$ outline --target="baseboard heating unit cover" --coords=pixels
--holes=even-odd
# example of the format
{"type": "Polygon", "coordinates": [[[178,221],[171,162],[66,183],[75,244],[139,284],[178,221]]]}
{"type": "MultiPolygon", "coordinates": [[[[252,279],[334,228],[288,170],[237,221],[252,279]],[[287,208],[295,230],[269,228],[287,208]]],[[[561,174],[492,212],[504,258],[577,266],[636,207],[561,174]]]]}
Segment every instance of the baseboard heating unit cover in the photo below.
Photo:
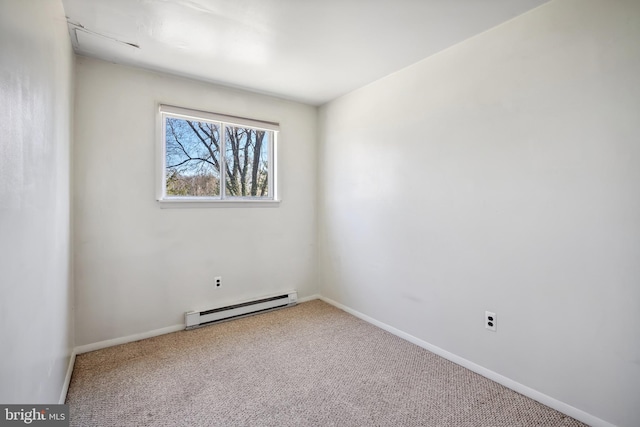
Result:
{"type": "Polygon", "coordinates": [[[191,329],[215,323],[255,314],[279,308],[291,306],[297,304],[297,291],[291,291],[291,292],[269,296],[242,302],[222,307],[214,308],[202,311],[190,311],[185,313],[185,317],[186,329],[191,329]]]}

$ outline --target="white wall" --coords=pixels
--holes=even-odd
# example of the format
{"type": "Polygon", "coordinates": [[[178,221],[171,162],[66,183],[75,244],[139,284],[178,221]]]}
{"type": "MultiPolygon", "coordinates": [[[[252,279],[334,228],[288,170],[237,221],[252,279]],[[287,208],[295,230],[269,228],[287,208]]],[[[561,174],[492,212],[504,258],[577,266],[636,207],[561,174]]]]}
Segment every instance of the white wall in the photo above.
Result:
{"type": "Polygon", "coordinates": [[[83,345],[145,332],[184,323],[184,311],[199,309],[296,288],[302,298],[316,293],[316,170],[315,161],[317,108],[278,99],[112,64],[84,57],[77,57],[74,213],[77,345],[83,345]],[[191,108],[276,122],[280,122],[279,151],[280,206],[272,208],[161,209],[155,200],[156,118],[158,102],[191,108]],[[216,290],[212,284],[217,275],[223,276],[223,286],[216,290]]]}
{"type": "Polygon", "coordinates": [[[319,277],[322,295],[606,421],[628,427],[640,424],[640,1],[556,0],[494,29],[334,101],[320,109],[319,277]],[[497,334],[483,329],[484,310],[496,311],[499,320],[497,334]]]}
{"type": "Polygon", "coordinates": [[[0,157],[0,403],[57,403],[60,397],[73,343],[70,218],[70,158],[73,58],[62,5],[58,0],[35,1],[2,0],[0,6],[0,157]]]}

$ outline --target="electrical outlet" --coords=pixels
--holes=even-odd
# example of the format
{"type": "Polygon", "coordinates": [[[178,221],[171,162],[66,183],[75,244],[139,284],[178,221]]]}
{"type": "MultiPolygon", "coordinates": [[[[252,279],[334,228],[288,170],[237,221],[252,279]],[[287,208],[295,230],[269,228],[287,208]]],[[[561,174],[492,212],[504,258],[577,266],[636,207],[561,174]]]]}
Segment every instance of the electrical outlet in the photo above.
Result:
{"type": "Polygon", "coordinates": [[[222,284],[222,277],[220,276],[218,276],[214,278],[215,287],[218,288],[220,288],[222,284]]]}
{"type": "Polygon", "coordinates": [[[485,311],[485,328],[495,332],[497,327],[497,318],[495,313],[487,311],[485,311]]]}

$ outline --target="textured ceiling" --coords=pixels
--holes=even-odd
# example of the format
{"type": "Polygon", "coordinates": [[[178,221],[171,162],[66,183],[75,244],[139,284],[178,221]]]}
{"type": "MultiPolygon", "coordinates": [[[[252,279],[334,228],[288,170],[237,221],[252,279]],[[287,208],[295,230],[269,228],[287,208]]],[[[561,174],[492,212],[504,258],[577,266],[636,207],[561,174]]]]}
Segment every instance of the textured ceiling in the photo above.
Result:
{"type": "Polygon", "coordinates": [[[425,58],[540,5],[549,0],[235,0],[63,0],[75,51],[79,54],[273,95],[316,105],[324,103],[425,58]]]}

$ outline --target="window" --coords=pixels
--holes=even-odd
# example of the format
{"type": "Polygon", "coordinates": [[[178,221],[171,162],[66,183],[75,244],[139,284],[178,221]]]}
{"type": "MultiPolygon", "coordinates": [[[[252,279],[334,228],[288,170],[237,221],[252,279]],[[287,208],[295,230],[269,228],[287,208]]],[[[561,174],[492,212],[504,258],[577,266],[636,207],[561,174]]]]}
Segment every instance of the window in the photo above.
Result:
{"type": "Polygon", "coordinates": [[[204,206],[213,206],[226,204],[249,205],[253,202],[262,205],[277,202],[276,179],[276,143],[278,124],[169,106],[160,105],[160,155],[161,173],[158,178],[158,201],[165,205],[183,206],[198,203],[204,206]]]}

